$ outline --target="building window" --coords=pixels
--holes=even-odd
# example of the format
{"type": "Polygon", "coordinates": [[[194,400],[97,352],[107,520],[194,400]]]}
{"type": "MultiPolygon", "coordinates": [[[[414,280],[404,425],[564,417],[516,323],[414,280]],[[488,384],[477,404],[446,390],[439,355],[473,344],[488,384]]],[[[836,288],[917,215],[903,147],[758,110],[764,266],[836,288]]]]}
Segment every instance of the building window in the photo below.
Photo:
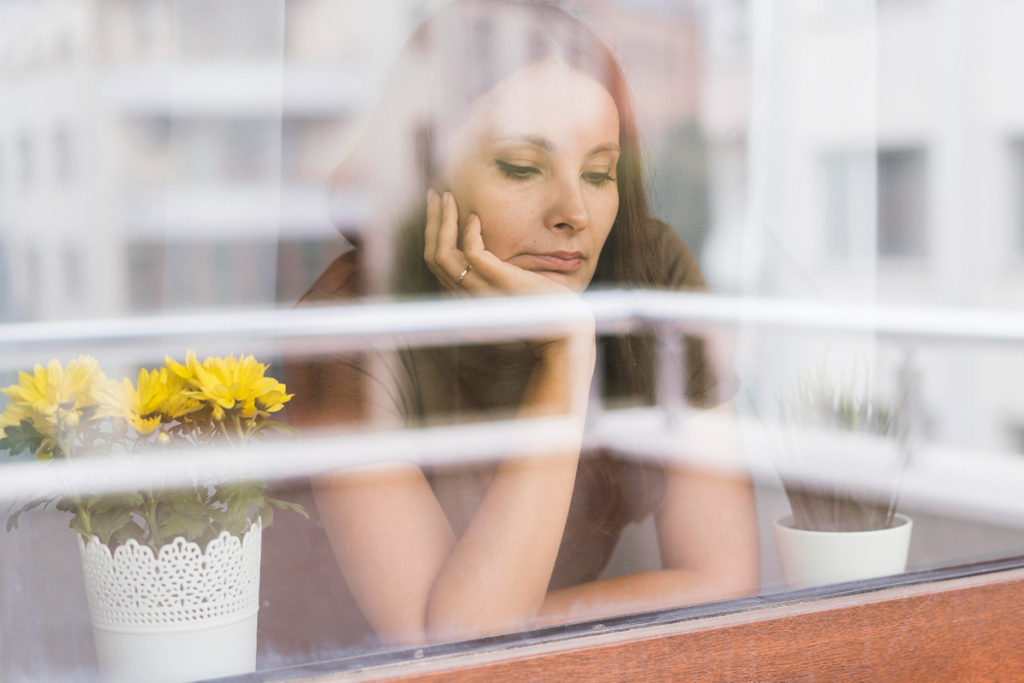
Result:
{"type": "Polygon", "coordinates": [[[66,128],[60,127],[54,133],[53,141],[54,151],[55,175],[58,181],[65,184],[70,183],[73,173],[73,158],[71,137],[70,133],[66,128]]]}
{"type": "Polygon", "coordinates": [[[180,0],[175,5],[180,53],[189,58],[229,57],[280,57],[283,47],[283,34],[284,4],[276,0],[180,0]]]}
{"type": "Polygon", "coordinates": [[[1024,139],[1011,142],[1010,146],[1011,160],[1011,180],[1010,187],[1012,212],[1011,216],[1012,228],[1014,235],[1015,245],[1019,251],[1024,252],[1024,139]]]}
{"type": "Polygon", "coordinates": [[[30,138],[27,134],[22,134],[18,141],[18,158],[19,174],[21,183],[26,187],[32,184],[34,172],[32,142],[30,138]]]}
{"type": "Polygon", "coordinates": [[[828,256],[840,261],[856,256],[871,256],[874,252],[876,197],[874,154],[865,149],[828,152],[822,158],[823,193],[825,208],[825,251],[828,256]]]}
{"type": "Polygon", "coordinates": [[[879,150],[877,171],[878,177],[878,254],[882,256],[903,257],[923,257],[927,250],[927,167],[925,150],[921,148],[904,148],[900,149],[879,150]]]}
{"type": "Polygon", "coordinates": [[[11,286],[12,273],[7,256],[7,245],[0,241],[0,323],[9,322],[13,321],[14,316],[13,314],[11,286]]]}
{"type": "Polygon", "coordinates": [[[279,158],[280,140],[277,126],[273,121],[259,120],[234,120],[225,123],[223,131],[225,147],[223,177],[230,182],[264,182],[274,180],[280,163],[279,158]]]}
{"type": "Polygon", "coordinates": [[[243,305],[267,305],[274,302],[276,282],[273,276],[277,262],[277,244],[272,242],[219,240],[215,241],[178,241],[162,243],[137,242],[128,246],[128,260],[130,304],[133,311],[147,312],[243,305]]]}
{"type": "Polygon", "coordinates": [[[26,277],[19,290],[22,305],[27,319],[41,319],[40,309],[44,304],[43,296],[46,286],[41,255],[35,247],[29,247],[25,255],[24,272],[26,277]]]}
{"type": "Polygon", "coordinates": [[[151,312],[159,310],[163,303],[164,281],[164,267],[166,256],[164,244],[148,243],[133,243],[128,245],[127,256],[127,263],[129,278],[130,309],[136,312],[151,312]]]}
{"type": "Polygon", "coordinates": [[[63,265],[65,285],[68,301],[77,303],[82,301],[84,297],[85,279],[83,268],[82,256],[75,247],[70,247],[64,250],[63,259],[63,265]]]}

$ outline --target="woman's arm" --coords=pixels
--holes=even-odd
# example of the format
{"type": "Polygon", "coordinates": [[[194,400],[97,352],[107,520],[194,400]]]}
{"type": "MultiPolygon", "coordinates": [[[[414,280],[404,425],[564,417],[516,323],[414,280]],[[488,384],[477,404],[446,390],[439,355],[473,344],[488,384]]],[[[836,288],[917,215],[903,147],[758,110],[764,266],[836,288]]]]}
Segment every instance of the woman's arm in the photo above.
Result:
{"type": "MultiPolygon", "coordinates": [[[[391,641],[414,642],[429,638],[471,637],[509,630],[532,623],[544,599],[563,533],[574,484],[580,447],[568,451],[523,453],[501,462],[467,530],[457,540],[421,469],[408,463],[387,469],[336,474],[318,479],[314,487],[324,526],[353,595],[378,634],[391,641]]],[[[510,292],[571,293],[537,275],[499,261],[483,249],[478,220],[469,219],[464,251],[456,249],[457,215],[454,199],[447,195],[442,212],[441,199],[434,194],[428,204],[427,260],[442,282],[451,287],[468,261],[474,272],[461,285],[478,294],[510,292]]],[[[579,443],[594,360],[594,332],[592,318],[563,339],[532,345],[537,359],[516,412],[518,417],[565,416],[576,422],[579,443]]]]}
{"type": "MultiPolygon", "coordinates": [[[[564,528],[576,472],[578,450],[560,453],[537,453],[502,461],[475,515],[463,536],[457,540],[421,469],[411,464],[399,464],[380,469],[341,473],[319,478],[314,487],[323,523],[349,586],[371,624],[382,638],[398,642],[415,642],[428,638],[469,637],[510,630],[530,623],[543,601],[564,528]]],[[[581,359],[567,341],[547,345],[530,376],[518,413],[522,416],[565,415],[578,399],[570,379],[581,359]]]]}
{"type": "Polygon", "coordinates": [[[686,453],[693,464],[666,467],[666,487],[662,506],[655,519],[663,569],[606,579],[553,592],[548,595],[541,610],[541,623],[549,624],[726,599],[756,592],[759,582],[758,538],[752,486],[740,468],[736,467],[739,443],[731,402],[695,418],[687,439],[703,451],[686,453]]]}

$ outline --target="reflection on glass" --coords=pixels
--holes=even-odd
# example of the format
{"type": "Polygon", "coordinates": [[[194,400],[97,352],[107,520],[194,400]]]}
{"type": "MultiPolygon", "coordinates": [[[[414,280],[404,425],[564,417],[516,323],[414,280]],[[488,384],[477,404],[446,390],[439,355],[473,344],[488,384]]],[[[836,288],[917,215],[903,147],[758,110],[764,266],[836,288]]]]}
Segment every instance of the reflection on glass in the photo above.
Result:
{"type": "MultiPolygon", "coordinates": [[[[275,415],[303,431],[247,450],[244,471],[312,516],[282,514],[263,533],[257,667],[265,669],[392,648],[558,624],[586,630],[582,620],[787,590],[785,541],[779,523],[805,504],[841,511],[890,508],[912,521],[906,571],[956,566],[1023,553],[1024,415],[1015,378],[1024,371],[1019,320],[1024,213],[1024,110],[1017,96],[1020,4],[656,0],[496,2],[270,0],[4,0],[0,11],[0,387],[14,384],[37,363],[94,355],[110,377],[131,377],[193,347],[201,358],[253,353],[296,395],[275,415]],[[836,422],[795,419],[782,408],[802,373],[822,360],[826,376],[842,379],[857,370],[874,397],[912,417],[906,441],[836,422]]],[[[17,533],[0,534],[0,679],[13,680],[95,679],[98,663],[76,539],[65,512],[35,508],[19,516],[17,533]]],[[[162,476],[196,476],[224,453],[207,460],[156,448],[132,469],[99,457],[79,472],[1,453],[0,504],[12,514],[58,475],[113,495],[130,495],[148,482],[168,496],[162,476]]]]}
{"type": "MultiPolygon", "coordinates": [[[[422,24],[401,57],[363,139],[335,177],[363,180],[372,199],[376,231],[364,249],[351,250],[333,262],[302,300],[303,305],[347,303],[369,293],[453,298],[519,295],[574,297],[585,289],[635,287],[691,291],[705,288],[695,257],[669,227],[652,217],[642,179],[643,165],[631,100],[619,65],[607,47],[577,19],[551,7],[466,2],[456,4],[422,24]],[[374,271],[372,248],[384,254],[383,274],[374,271]]],[[[319,562],[323,586],[310,594],[347,589],[360,610],[375,634],[388,644],[466,637],[743,595],[755,590],[757,578],[752,490],[744,475],[632,460],[611,448],[582,448],[582,430],[573,445],[554,450],[543,444],[509,450],[504,459],[471,465],[417,466],[414,454],[381,470],[342,471],[314,479],[313,490],[325,538],[302,539],[302,545],[332,546],[339,570],[319,562]],[[601,578],[624,526],[653,517],[661,558],[648,570],[601,578]]],[[[502,344],[399,349],[395,353],[326,358],[289,366],[296,397],[289,417],[305,428],[352,422],[393,429],[490,419],[567,415],[582,427],[598,347],[604,365],[606,398],[623,404],[646,404],[655,397],[655,338],[641,335],[595,341],[593,324],[584,319],[567,335],[502,344]]],[[[728,415],[733,390],[701,341],[690,338],[679,380],[692,404],[728,415]]],[[[277,647],[323,633],[332,625],[309,620],[280,630],[277,647]]],[[[705,447],[735,449],[728,440],[705,447]]],[[[296,557],[282,548],[274,556],[296,557]]]]}

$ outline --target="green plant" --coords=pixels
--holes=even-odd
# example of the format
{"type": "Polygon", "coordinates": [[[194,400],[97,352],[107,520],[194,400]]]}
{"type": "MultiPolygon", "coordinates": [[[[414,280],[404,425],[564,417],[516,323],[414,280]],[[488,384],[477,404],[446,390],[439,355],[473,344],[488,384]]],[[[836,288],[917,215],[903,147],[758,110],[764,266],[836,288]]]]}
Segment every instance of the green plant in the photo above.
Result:
{"type": "MultiPolygon", "coordinates": [[[[183,366],[168,356],[164,368],[140,371],[136,385],[126,378],[120,383],[108,379],[92,357],[83,356],[69,362],[66,368],[54,359],[45,367],[36,364],[33,373],[21,372],[18,383],[2,390],[10,400],[0,419],[0,449],[15,455],[28,451],[42,460],[62,460],[122,453],[135,457],[149,450],[173,446],[193,447],[226,445],[242,451],[251,438],[263,438],[268,430],[291,432],[291,428],[270,418],[290,399],[283,384],[265,374],[267,367],[251,357],[209,357],[201,364],[190,351],[183,366]]],[[[302,507],[266,495],[266,483],[258,480],[216,484],[197,483],[187,489],[139,491],[107,496],[64,495],[35,498],[9,514],[8,531],[17,528],[21,513],[51,504],[72,515],[70,526],[88,542],[94,535],[111,548],[133,539],[156,550],[180,535],[203,546],[224,531],[241,537],[258,514],[264,527],[272,524],[274,509],[289,509],[307,516],[302,507]]]]}
{"type": "MultiPolygon", "coordinates": [[[[782,474],[783,487],[791,505],[795,528],[820,531],[862,531],[889,528],[894,522],[900,482],[910,454],[910,420],[904,409],[906,394],[898,400],[890,400],[879,396],[870,381],[866,365],[858,362],[848,376],[836,378],[822,357],[813,368],[800,372],[790,392],[778,399],[778,424],[771,429],[762,421],[770,448],[777,463],[789,466],[782,474]],[[871,437],[854,444],[854,452],[842,455],[855,458],[857,445],[883,445],[897,449],[896,468],[885,473],[880,484],[870,488],[852,486],[843,476],[844,468],[813,467],[827,461],[821,451],[830,442],[836,448],[845,434],[871,437]],[[789,475],[795,469],[802,469],[813,474],[797,478],[789,475]],[[812,434],[826,435],[826,440],[807,438],[812,434]]],[[[857,463],[844,462],[846,468],[857,463]]]]}

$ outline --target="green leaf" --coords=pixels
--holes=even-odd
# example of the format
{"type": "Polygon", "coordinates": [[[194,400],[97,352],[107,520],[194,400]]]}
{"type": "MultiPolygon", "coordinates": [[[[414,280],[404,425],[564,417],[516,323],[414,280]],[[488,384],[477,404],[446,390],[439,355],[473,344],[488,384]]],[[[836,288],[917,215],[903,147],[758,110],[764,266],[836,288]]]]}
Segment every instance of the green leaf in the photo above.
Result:
{"type": "Polygon", "coordinates": [[[96,513],[102,513],[116,509],[137,509],[143,505],[144,501],[143,496],[138,493],[128,493],[124,494],[111,495],[89,500],[89,507],[96,513]]]}
{"type": "Polygon", "coordinates": [[[35,500],[25,504],[15,512],[11,513],[8,519],[6,527],[8,532],[18,528],[18,522],[20,515],[33,509],[40,506],[44,508],[56,499],[52,497],[35,500]]]}
{"type": "Polygon", "coordinates": [[[263,482],[244,482],[239,483],[226,484],[218,488],[211,500],[223,504],[225,511],[224,528],[232,534],[240,536],[245,530],[249,522],[249,518],[252,511],[262,509],[266,504],[266,498],[263,493],[266,486],[263,482]]]}
{"type": "Polygon", "coordinates": [[[8,426],[3,430],[4,436],[0,440],[0,450],[8,450],[11,456],[15,456],[27,451],[33,454],[37,454],[44,443],[49,437],[37,429],[29,419],[22,419],[19,425],[8,426]]]}
{"type": "Polygon", "coordinates": [[[269,428],[277,432],[288,435],[298,435],[302,432],[296,428],[285,423],[273,421],[267,421],[260,425],[259,430],[263,430],[265,428],[269,428]]]}
{"type": "Polygon", "coordinates": [[[92,532],[99,537],[102,543],[109,546],[111,537],[117,532],[134,522],[131,516],[131,509],[123,508],[110,508],[102,512],[93,512],[90,517],[91,527],[92,532]]]}
{"type": "Polygon", "coordinates": [[[145,530],[133,518],[129,523],[114,532],[114,537],[118,545],[122,545],[133,539],[141,545],[145,543],[145,530]]]}
{"type": "Polygon", "coordinates": [[[262,525],[264,529],[269,528],[273,524],[274,516],[273,508],[268,504],[259,510],[259,514],[261,518],[262,525]]]}
{"type": "Polygon", "coordinates": [[[309,519],[309,515],[301,505],[274,498],[267,497],[267,501],[271,504],[282,510],[291,510],[298,513],[307,519],[309,519]]]}
{"type": "Polygon", "coordinates": [[[225,521],[225,513],[211,504],[202,502],[191,496],[183,496],[172,503],[172,507],[175,511],[187,514],[196,519],[202,519],[207,521],[207,523],[214,523],[223,524],[225,521]]]}
{"type": "Polygon", "coordinates": [[[179,536],[183,536],[189,541],[198,541],[210,527],[210,522],[206,519],[196,518],[184,513],[178,513],[170,516],[161,523],[161,533],[169,540],[179,536]]]}

